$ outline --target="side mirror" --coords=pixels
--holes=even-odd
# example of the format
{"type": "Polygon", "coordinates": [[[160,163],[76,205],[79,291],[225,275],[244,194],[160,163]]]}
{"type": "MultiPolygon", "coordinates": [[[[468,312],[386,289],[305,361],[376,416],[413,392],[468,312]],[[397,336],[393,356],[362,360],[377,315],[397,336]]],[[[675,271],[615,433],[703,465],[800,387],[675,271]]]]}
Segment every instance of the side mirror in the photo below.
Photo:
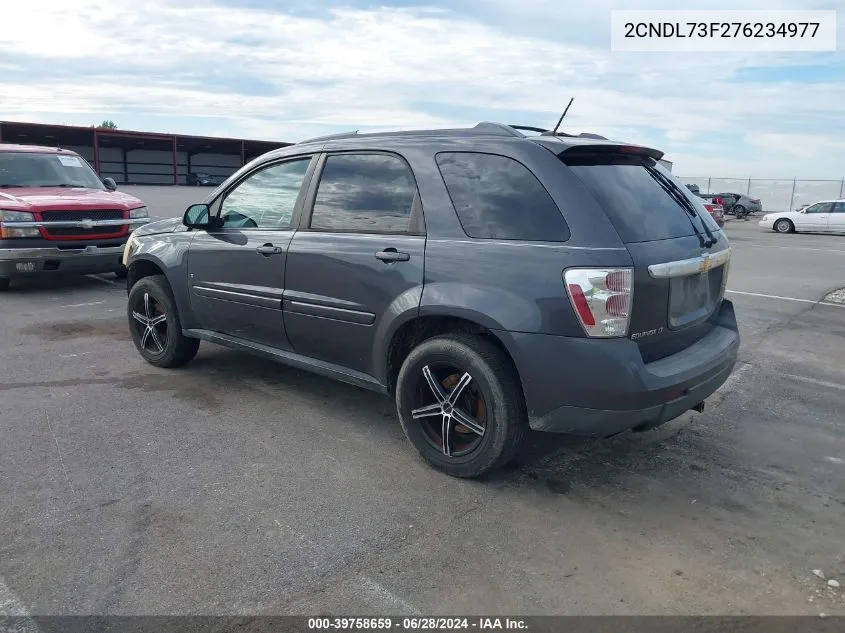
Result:
{"type": "Polygon", "coordinates": [[[208,204],[200,203],[189,206],[183,217],[183,224],[189,228],[200,229],[207,229],[211,227],[210,209],[208,204]]]}
{"type": "Polygon", "coordinates": [[[103,178],[103,183],[108,191],[114,191],[117,189],[117,185],[114,179],[110,177],[103,178]]]}

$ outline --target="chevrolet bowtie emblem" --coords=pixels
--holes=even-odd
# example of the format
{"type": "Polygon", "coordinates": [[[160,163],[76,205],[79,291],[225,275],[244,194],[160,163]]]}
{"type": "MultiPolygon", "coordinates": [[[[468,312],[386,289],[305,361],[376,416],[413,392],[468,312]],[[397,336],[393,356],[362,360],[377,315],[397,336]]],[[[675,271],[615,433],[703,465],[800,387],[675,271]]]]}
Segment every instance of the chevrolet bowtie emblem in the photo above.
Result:
{"type": "Polygon", "coordinates": [[[704,255],[700,264],[699,265],[699,272],[704,273],[708,272],[712,268],[712,263],[711,259],[709,255],[704,255]]]}
{"type": "Polygon", "coordinates": [[[80,222],[82,228],[89,229],[93,228],[94,226],[94,221],[90,219],[85,219],[80,222]]]}

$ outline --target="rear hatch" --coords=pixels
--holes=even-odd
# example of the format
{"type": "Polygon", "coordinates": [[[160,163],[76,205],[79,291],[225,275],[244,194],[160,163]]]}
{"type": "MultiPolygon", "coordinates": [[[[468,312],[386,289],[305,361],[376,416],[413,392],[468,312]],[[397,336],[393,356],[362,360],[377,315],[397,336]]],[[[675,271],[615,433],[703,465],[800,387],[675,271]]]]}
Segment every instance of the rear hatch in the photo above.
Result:
{"type": "Polygon", "coordinates": [[[587,189],[605,212],[631,255],[634,264],[633,289],[628,337],[637,342],[645,362],[657,360],[678,352],[704,337],[714,326],[711,319],[723,300],[730,251],[727,239],[705,208],[702,200],[694,195],[657,162],[663,154],[652,149],[611,144],[571,146],[557,155],[587,189]]]}

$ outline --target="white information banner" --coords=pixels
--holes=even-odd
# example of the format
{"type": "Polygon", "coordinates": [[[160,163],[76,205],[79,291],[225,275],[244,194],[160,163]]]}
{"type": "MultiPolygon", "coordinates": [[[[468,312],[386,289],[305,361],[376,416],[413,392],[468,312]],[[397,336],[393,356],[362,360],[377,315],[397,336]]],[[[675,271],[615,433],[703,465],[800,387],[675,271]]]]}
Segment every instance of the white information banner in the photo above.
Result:
{"type": "Polygon", "coordinates": [[[828,52],[837,50],[836,10],[612,10],[611,15],[611,50],[618,51],[709,52],[828,52]]]}

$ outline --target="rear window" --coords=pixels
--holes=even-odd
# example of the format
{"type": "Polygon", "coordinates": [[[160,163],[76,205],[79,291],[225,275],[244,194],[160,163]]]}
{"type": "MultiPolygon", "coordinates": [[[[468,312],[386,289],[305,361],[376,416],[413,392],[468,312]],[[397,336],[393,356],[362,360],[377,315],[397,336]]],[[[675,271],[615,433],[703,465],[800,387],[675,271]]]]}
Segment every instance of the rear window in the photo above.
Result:
{"type": "Polygon", "coordinates": [[[469,237],[508,240],[561,242],[570,239],[569,229],[559,209],[549,194],[532,172],[516,160],[500,155],[469,152],[447,152],[437,154],[436,160],[464,231],[469,237]]]}
{"type": "Polygon", "coordinates": [[[661,185],[648,169],[653,167],[668,177],[680,194],[692,202],[702,222],[706,222],[711,231],[719,230],[718,225],[709,216],[701,201],[685,187],[677,183],[676,179],[649,157],[619,154],[575,154],[564,153],[561,158],[564,162],[592,193],[613,224],[623,241],[627,243],[669,239],[695,235],[691,220],[702,233],[701,223],[690,216],[687,212],[661,185]]]}

